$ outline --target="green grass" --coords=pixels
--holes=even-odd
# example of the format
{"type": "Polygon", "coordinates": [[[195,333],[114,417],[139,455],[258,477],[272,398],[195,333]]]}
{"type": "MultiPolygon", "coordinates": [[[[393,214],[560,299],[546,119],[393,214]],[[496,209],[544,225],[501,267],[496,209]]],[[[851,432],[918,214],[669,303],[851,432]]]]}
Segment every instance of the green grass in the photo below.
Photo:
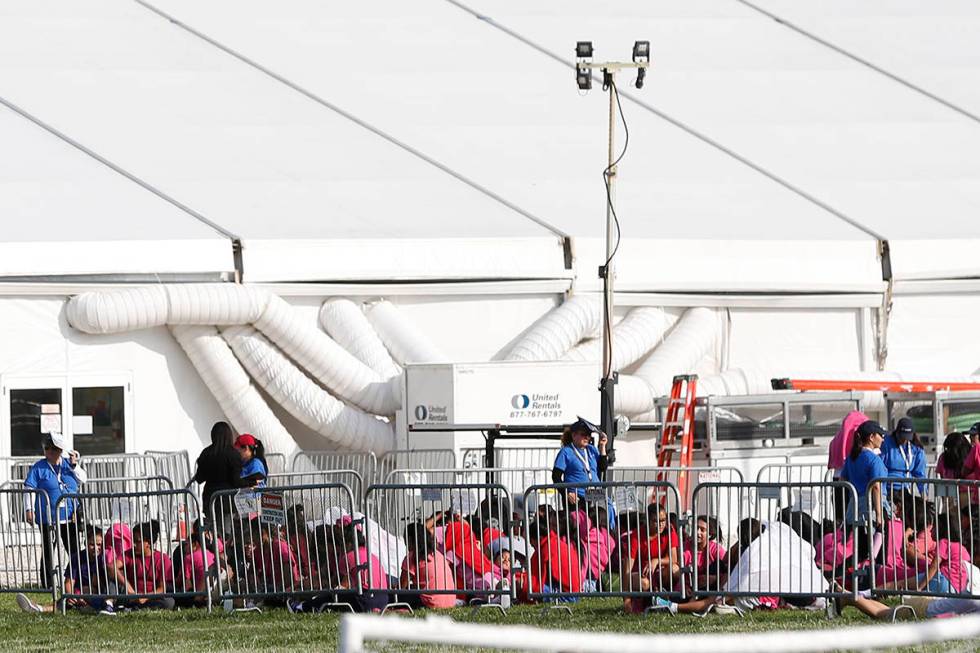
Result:
{"type": "MultiPolygon", "coordinates": [[[[197,653],[208,651],[332,651],[336,649],[340,617],[336,615],[293,615],[281,609],[267,610],[263,614],[249,613],[227,614],[219,610],[210,615],[201,610],[134,613],[111,617],[76,614],[60,615],[30,615],[20,612],[9,594],[0,598],[0,639],[7,647],[6,651],[130,651],[134,652],[169,651],[187,651],[197,653]]],[[[843,626],[866,625],[872,622],[851,608],[836,620],[828,620],[823,612],[787,611],[749,613],[746,617],[710,615],[702,619],[693,616],[657,614],[643,617],[623,614],[619,600],[595,599],[573,606],[573,618],[558,610],[547,613],[537,606],[515,606],[505,617],[492,610],[457,609],[448,613],[458,621],[498,624],[522,624],[546,628],[625,633],[729,633],[790,629],[838,628],[843,626]]],[[[929,652],[977,650],[978,645],[970,641],[905,649],[929,652]]],[[[428,650],[432,647],[395,646],[374,642],[369,649],[391,651],[428,650]]]]}

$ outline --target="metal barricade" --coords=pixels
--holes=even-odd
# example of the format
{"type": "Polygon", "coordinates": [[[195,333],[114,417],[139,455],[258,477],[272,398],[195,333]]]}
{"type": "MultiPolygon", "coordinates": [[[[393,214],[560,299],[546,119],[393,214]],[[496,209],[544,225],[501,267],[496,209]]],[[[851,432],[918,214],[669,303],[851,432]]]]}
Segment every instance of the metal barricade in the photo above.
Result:
{"type": "Polygon", "coordinates": [[[173,483],[174,487],[181,488],[187,487],[193,476],[189,455],[186,450],[174,451],[156,451],[150,450],[143,453],[153,458],[156,466],[156,474],[170,479],[173,483]]]}
{"type": "Polygon", "coordinates": [[[46,593],[54,600],[54,585],[44,579],[54,577],[55,568],[51,538],[52,528],[44,524],[51,524],[51,506],[44,492],[13,485],[20,481],[12,481],[10,486],[0,489],[0,592],[46,593]]]}
{"type": "Polygon", "coordinates": [[[87,516],[88,521],[104,529],[115,522],[131,523],[138,522],[134,517],[138,516],[144,519],[154,519],[169,522],[176,520],[177,515],[167,515],[165,511],[176,505],[167,498],[160,500],[158,492],[175,489],[170,478],[160,476],[138,478],[91,478],[81,485],[79,494],[88,497],[93,497],[86,502],[85,507],[90,511],[87,516]],[[147,500],[140,502],[136,497],[145,496],[147,500]]]}
{"type": "Polygon", "coordinates": [[[378,459],[375,482],[382,482],[393,470],[400,469],[453,469],[457,468],[455,451],[451,449],[415,449],[411,450],[395,450],[387,452],[378,459]]]}
{"type": "MultiPolygon", "coordinates": [[[[815,463],[811,464],[788,463],[784,464],[766,464],[759,471],[756,478],[756,482],[762,484],[808,484],[816,482],[830,482],[834,480],[834,470],[828,468],[823,464],[815,463]]],[[[785,501],[792,505],[800,506],[805,505],[808,513],[815,519],[823,519],[834,514],[842,514],[844,504],[839,491],[837,496],[826,497],[822,494],[818,494],[812,497],[808,497],[797,491],[795,495],[786,497],[785,501]],[[820,499],[831,498],[837,501],[838,505],[834,508],[824,505],[820,499]]]]}
{"type": "Polygon", "coordinates": [[[341,483],[321,483],[250,490],[216,492],[211,506],[211,523],[214,536],[215,557],[225,554],[230,571],[226,578],[218,578],[216,597],[231,607],[251,607],[246,601],[280,603],[288,598],[308,598],[317,609],[332,605],[349,605],[359,600],[371,569],[366,566],[369,560],[362,530],[358,529],[351,488],[341,483]],[[223,542],[223,550],[218,550],[218,541],[223,542]]]}
{"type": "Polygon", "coordinates": [[[374,453],[370,452],[303,451],[299,451],[293,458],[290,465],[290,472],[306,472],[320,470],[354,470],[369,484],[376,480],[377,466],[377,459],[374,453]]]}
{"type": "MultiPolygon", "coordinates": [[[[613,482],[664,481],[678,489],[682,512],[689,513],[692,509],[693,488],[699,483],[714,482],[735,483],[744,481],[742,472],[734,467],[700,467],[696,466],[686,467],[623,467],[616,466],[608,468],[606,480],[613,482]],[[682,485],[686,488],[686,493],[680,490],[682,485]]],[[[699,507],[702,513],[716,511],[718,506],[710,504],[699,507]]],[[[707,497],[713,499],[718,497],[707,497]]]]}
{"type": "Polygon", "coordinates": [[[351,489],[355,510],[361,510],[364,488],[363,479],[356,470],[322,470],[307,472],[291,472],[270,474],[267,478],[267,486],[271,488],[279,487],[341,483],[351,489]]]}
{"type": "Polygon", "coordinates": [[[871,559],[870,567],[872,590],[879,595],[924,595],[938,597],[980,599],[980,570],[975,565],[975,555],[980,553],[980,482],[967,480],[915,479],[905,482],[894,477],[875,479],[869,483],[867,494],[860,499],[869,501],[866,510],[868,519],[861,524],[867,535],[870,547],[881,551],[871,559]],[[882,500],[882,521],[878,521],[876,503],[879,494],[882,500]]]}
{"type": "Polygon", "coordinates": [[[694,507],[716,503],[722,511],[708,514],[695,509],[692,521],[694,534],[689,561],[693,590],[700,595],[734,598],[736,606],[746,609],[762,605],[774,607],[782,602],[798,607],[812,606],[820,598],[855,597],[860,562],[855,546],[859,533],[855,525],[846,523],[843,514],[828,513],[825,519],[813,519],[808,512],[809,500],[798,501],[800,497],[813,497],[813,502],[833,509],[835,492],[843,493],[848,500],[857,498],[854,488],[849,483],[817,481],[810,483],[702,483],[695,490],[694,507]],[[717,501],[705,500],[704,494],[717,494],[717,501]]]}
{"type": "Polygon", "coordinates": [[[522,497],[527,489],[532,486],[546,484],[551,481],[551,470],[543,468],[465,468],[463,469],[397,469],[390,472],[385,480],[386,484],[418,485],[425,484],[495,484],[502,485],[512,497],[522,497]]]}
{"type": "Polygon", "coordinates": [[[662,481],[621,481],[617,482],[539,485],[529,488],[524,495],[524,533],[528,548],[535,551],[529,558],[526,582],[516,593],[537,601],[559,601],[585,596],[615,596],[629,599],[631,608],[638,610],[656,608],[655,597],[678,600],[685,595],[687,579],[683,571],[686,544],[682,536],[683,518],[679,516],[680,502],[676,487],[662,481]]]}
{"type": "Polygon", "coordinates": [[[158,475],[156,461],[152,455],[133,453],[114,454],[83,456],[80,463],[90,479],[103,478],[150,477],[158,475]]]}
{"type": "Polygon", "coordinates": [[[44,459],[40,453],[35,456],[20,456],[0,457],[0,481],[21,481],[25,480],[32,466],[38,461],[44,459]]]}
{"type": "Polygon", "coordinates": [[[285,454],[279,453],[266,453],[265,458],[267,466],[267,470],[268,474],[282,474],[287,472],[287,460],[285,454]]]}
{"type": "Polygon", "coordinates": [[[61,609],[66,611],[69,607],[111,612],[123,609],[170,609],[178,605],[209,605],[210,577],[218,574],[209,570],[203,529],[195,526],[201,517],[196,497],[186,489],[122,493],[85,493],[65,495],[59,498],[53,513],[68,520],[61,527],[58,566],[62,576],[57,589],[61,609]],[[104,513],[103,506],[127,504],[120,512],[126,519],[118,519],[104,513]],[[184,515],[184,521],[177,522],[176,515],[184,515]]]}
{"type": "MultiPolygon", "coordinates": [[[[514,538],[500,539],[511,534],[512,506],[509,493],[501,484],[478,484],[428,483],[424,484],[376,484],[368,488],[368,522],[376,524],[378,529],[404,542],[403,550],[395,552],[390,545],[377,547],[369,541],[369,553],[378,556],[382,565],[390,568],[393,561],[398,581],[391,590],[393,603],[412,596],[425,598],[459,596],[470,602],[492,603],[506,608],[512,595],[514,538]]],[[[450,607],[454,602],[435,598],[433,607],[450,607]]]]}
{"type": "MultiPolygon", "coordinates": [[[[553,468],[556,457],[561,447],[558,443],[552,446],[510,446],[494,448],[494,468],[553,468]]],[[[487,468],[486,448],[466,448],[461,451],[462,458],[461,467],[465,469],[470,468],[487,468]]]]}

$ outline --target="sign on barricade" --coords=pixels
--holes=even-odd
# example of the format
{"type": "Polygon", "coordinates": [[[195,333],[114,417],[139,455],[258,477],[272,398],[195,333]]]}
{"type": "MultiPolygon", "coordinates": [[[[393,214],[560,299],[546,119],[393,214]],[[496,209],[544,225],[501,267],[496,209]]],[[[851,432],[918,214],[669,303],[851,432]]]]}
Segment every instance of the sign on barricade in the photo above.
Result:
{"type": "Polygon", "coordinates": [[[811,483],[701,483],[695,490],[690,567],[694,591],[701,595],[731,597],[743,610],[765,604],[775,608],[781,601],[797,607],[819,606],[827,597],[855,597],[860,559],[856,556],[855,545],[859,534],[854,525],[846,523],[842,513],[835,513],[833,497],[836,491],[852,499],[857,495],[849,483],[816,481],[811,483]],[[802,494],[811,494],[824,509],[823,518],[815,518],[793,500],[802,494]],[[718,505],[718,512],[702,512],[698,506],[718,505]]]}
{"type": "Polygon", "coordinates": [[[530,555],[525,579],[517,584],[517,595],[538,601],[559,601],[585,596],[614,596],[627,598],[635,611],[654,608],[654,597],[678,599],[684,596],[687,579],[684,569],[686,545],[683,536],[684,525],[677,489],[667,482],[651,480],[574,484],[535,485],[525,492],[524,533],[530,555]]]}
{"type": "MultiPolygon", "coordinates": [[[[518,549],[527,552],[512,535],[513,506],[507,489],[499,484],[474,483],[468,484],[431,483],[427,484],[378,484],[367,488],[368,523],[389,538],[387,543],[369,538],[369,554],[400,581],[397,587],[387,587],[391,602],[419,607],[452,607],[459,595],[466,601],[508,606],[515,576],[526,571],[526,560],[519,568],[515,554],[518,549]],[[392,546],[392,540],[403,543],[400,550],[392,546]]],[[[374,591],[382,590],[376,585],[372,585],[374,591]]]]}
{"type": "Polygon", "coordinates": [[[911,479],[907,481],[892,477],[871,480],[866,495],[859,497],[858,516],[865,512],[868,518],[862,521],[862,531],[866,531],[869,541],[881,543],[879,555],[870,560],[871,585],[875,593],[882,595],[923,595],[941,597],[980,598],[980,571],[975,564],[975,554],[980,553],[980,482],[967,480],[911,479]],[[879,497],[881,501],[881,520],[877,519],[879,497]]]}
{"type": "Polygon", "coordinates": [[[352,605],[361,601],[367,553],[363,532],[354,521],[356,516],[351,488],[341,483],[319,483],[240,491],[231,490],[215,492],[210,523],[214,534],[213,556],[226,556],[230,574],[218,578],[214,599],[229,602],[236,607],[248,607],[246,601],[280,603],[288,598],[307,598],[316,609],[333,605],[352,605]]]}
{"type": "Polygon", "coordinates": [[[51,508],[45,492],[21,487],[0,488],[0,592],[47,593],[54,599],[54,586],[51,580],[56,577],[56,567],[53,552],[51,508]]]}
{"type": "Polygon", "coordinates": [[[58,551],[59,582],[56,589],[61,609],[80,608],[108,612],[154,608],[169,609],[179,605],[209,606],[210,578],[220,572],[205,556],[206,541],[196,498],[186,489],[124,493],[83,493],[59,497],[54,513],[68,521],[59,526],[61,541],[58,551]],[[126,505],[119,512],[122,516],[106,514],[103,505],[126,505]]]}
{"type": "Polygon", "coordinates": [[[275,487],[326,484],[335,483],[341,483],[350,488],[353,496],[355,510],[360,510],[362,505],[364,484],[361,476],[356,470],[348,469],[338,469],[336,470],[323,470],[307,472],[290,472],[278,474],[268,474],[266,481],[269,488],[275,487]]]}

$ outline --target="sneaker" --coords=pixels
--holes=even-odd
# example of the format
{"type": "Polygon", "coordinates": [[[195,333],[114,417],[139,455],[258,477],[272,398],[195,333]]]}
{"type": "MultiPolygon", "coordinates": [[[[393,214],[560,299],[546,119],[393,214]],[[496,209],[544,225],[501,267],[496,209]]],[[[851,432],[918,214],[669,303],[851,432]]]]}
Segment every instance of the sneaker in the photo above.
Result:
{"type": "Polygon", "coordinates": [[[653,597],[651,608],[655,610],[667,610],[671,615],[676,615],[678,610],[678,604],[670,601],[662,597],[653,597]]]}
{"type": "Polygon", "coordinates": [[[291,613],[300,613],[304,612],[303,607],[303,602],[299,600],[295,599],[287,599],[286,604],[287,610],[291,613]]]}
{"type": "Polygon", "coordinates": [[[106,606],[98,612],[99,615],[114,616],[118,614],[115,610],[111,604],[106,604],[106,606]]]}
{"type": "Polygon", "coordinates": [[[17,604],[24,612],[37,614],[43,612],[43,609],[23,593],[18,593],[15,598],[17,604]]]}

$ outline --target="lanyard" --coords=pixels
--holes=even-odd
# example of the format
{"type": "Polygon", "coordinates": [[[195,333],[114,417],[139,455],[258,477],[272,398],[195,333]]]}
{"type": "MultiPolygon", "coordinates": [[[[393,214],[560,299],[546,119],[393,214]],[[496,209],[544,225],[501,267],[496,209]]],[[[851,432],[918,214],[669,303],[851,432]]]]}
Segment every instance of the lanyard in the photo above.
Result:
{"type": "Polygon", "coordinates": [[[897,447],[905,463],[906,468],[905,473],[906,477],[911,477],[912,461],[911,443],[906,443],[905,448],[901,445],[897,447]]]}
{"type": "Polygon", "coordinates": [[[591,480],[591,471],[589,461],[588,450],[586,449],[584,454],[580,453],[577,447],[573,445],[571,445],[573,452],[582,464],[584,468],[586,474],[591,480]]]}

